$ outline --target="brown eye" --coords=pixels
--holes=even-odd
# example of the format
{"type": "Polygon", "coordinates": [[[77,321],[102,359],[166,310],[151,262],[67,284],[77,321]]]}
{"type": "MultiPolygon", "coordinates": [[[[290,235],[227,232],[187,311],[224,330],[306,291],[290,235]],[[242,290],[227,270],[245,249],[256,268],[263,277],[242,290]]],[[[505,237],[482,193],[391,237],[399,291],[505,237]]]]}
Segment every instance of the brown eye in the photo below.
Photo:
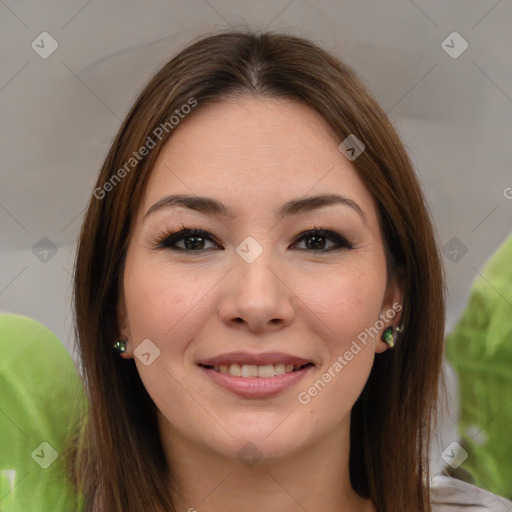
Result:
{"type": "Polygon", "coordinates": [[[202,230],[197,229],[184,228],[181,231],[165,235],[157,244],[157,248],[165,248],[173,250],[196,252],[208,249],[212,247],[205,247],[206,242],[211,242],[214,244],[214,248],[218,248],[219,246],[209,234],[202,230]],[[183,241],[185,245],[181,247],[176,244],[183,241]]]}
{"type": "Polygon", "coordinates": [[[295,244],[300,241],[305,240],[305,248],[300,248],[300,250],[307,250],[315,252],[326,252],[343,248],[352,249],[353,247],[344,237],[332,231],[319,229],[314,229],[301,234],[299,238],[296,239],[295,244]],[[330,242],[334,245],[327,247],[328,242],[330,242]]]}

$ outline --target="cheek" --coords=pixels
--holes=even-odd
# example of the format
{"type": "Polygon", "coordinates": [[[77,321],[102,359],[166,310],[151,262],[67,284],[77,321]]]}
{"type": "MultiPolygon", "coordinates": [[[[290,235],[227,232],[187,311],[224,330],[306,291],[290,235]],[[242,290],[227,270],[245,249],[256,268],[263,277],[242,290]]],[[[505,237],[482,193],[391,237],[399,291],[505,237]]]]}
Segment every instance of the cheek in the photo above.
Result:
{"type": "Polygon", "coordinates": [[[160,264],[143,264],[135,258],[131,261],[127,261],[124,280],[126,303],[131,334],[136,344],[146,338],[154,339],[162,350],[170,349],[165,341],[171,339],[177,340],[181,338],[177,334],[188,328],[189,332],[197,322],[192,322],[201,309],[201,298],[204,294],[202,287],[198,285],[197,278],[191,278],[182,271],[177,272],[160,264]]]}
{"type": "Polygon", "coordinates": [[[375,357],[374,340],[367,330],[374,326],[379,317],[384,282],[373,272],[347,273],[332,274],[326,285],[317,288],[308,304],[310,311],[315,312],[310,317],[315,326],[311,327],[323,341],[320,347],[322,358],[322,367],[320,372],[304,384],[298,397],[300,404],[308,404],[308,414],[318,428],[327,431],[350,411],[367,382],[375,357]]]}
{"type": "Polygon", "coordinates": [[[384,277],[373,271],[364,271],[352,268],[350,272],[333,272],[328,274],[328,279],[320,280],[314,279],[309,287],[305,282],[305,288],[312,290],[305,296],[309,298],[305,301],[309,308],[315,315],[317,325],[316,329],[323,339],[330,340],[327,344],[332,358],[346,351],[351,342],[362,332],[374,325],[378,319],[385,285],[384,277]]]}
{"type": "Polygon", "coordinates": [[[180,273],[161,264],[144,261],[140,258],[135,257],[127,261],[124,278],[126,304],[129,322],[131,341],[136,348],[144,339],[150,339],[159,349],[159,355],[147,366],[135,356],[134,360],[140,377],[144,386],[159,410],[174,424],[180,425],[180,415],[176,411],[188,410],[193,417],[192,421],[199,422],[202,414],[193,407],[193,401],[188,393],[183,393],[183,382],[188,381],[188,385],[194,387],[193,382],[183,367],[183,357],[191,340],[197,337],[205,312],[201,299],[206,292],[201,285],[202,280],[188,276],[182,271],[180,273]]]}

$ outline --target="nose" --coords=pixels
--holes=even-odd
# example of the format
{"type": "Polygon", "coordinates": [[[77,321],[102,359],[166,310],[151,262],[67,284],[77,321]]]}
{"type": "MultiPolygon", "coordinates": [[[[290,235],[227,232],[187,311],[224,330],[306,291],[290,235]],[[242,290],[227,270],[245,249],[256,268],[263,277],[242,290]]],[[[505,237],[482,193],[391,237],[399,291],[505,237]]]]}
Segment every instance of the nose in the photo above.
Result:
{"type": "Polygon", "coordinates": [[[219,305],[219,313],[223,322],[231,327],[246,329],[253,333],[261,333],[279,330],[289,325],[294,319],[294,293],[277,266],[266,257],[264,253],[250,264],[240,258],[235,263],[235,268],[228,275],[219,305]]]}

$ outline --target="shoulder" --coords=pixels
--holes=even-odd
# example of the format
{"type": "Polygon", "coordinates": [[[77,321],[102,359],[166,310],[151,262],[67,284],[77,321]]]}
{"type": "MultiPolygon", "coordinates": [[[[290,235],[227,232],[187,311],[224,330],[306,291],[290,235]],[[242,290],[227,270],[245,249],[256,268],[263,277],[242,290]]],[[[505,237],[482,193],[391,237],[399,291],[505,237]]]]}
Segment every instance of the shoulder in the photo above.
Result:
{"type": "Polygon", "coordinates": [[[432,478],[431,485],[431,492],[432,512],[485,512],[489,511],[496,512],[512,512],[512,502],[468,483],[454,478],[442,475],[437,475],[432,478]]]}

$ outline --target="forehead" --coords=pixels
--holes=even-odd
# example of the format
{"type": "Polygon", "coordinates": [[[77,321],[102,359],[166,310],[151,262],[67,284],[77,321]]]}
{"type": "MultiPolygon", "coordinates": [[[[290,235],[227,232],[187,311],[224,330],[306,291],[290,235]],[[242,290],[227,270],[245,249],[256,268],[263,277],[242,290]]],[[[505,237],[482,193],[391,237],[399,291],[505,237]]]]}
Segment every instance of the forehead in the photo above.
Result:
{"type": "MultiPolygon", "coordinates": [[[[299,160],[307,155],[312,156],[312,152],[328,145],[336,150],[338,143],[336,137],[318,113],[308,106],[296,100],[244,96],[208,103],[199,107],[177,127],[164,147],[159,159],[163,159],[169,153],[183,161],[216,158],[210,162],[213,167],[216,161],[238,160],[248,165],[257,157],[279,158],[279,162],[299,160]]],[[[261,162],[266,165],[272,162],[261,162]]]]}
{"type": "Polygon", "coordinates": [[[352,163],[348,161],[338,149],[340,141],[322,117],[312,108],[296,100],[244,96],[208,103],[199,107],[178,125],[157,158],[148,183],[142,207],[144,212],[165,194],[178,193],[213,196],[241,209],[259,206],[266,207],[269,203],[307,195],[337,192],[352,196],[365,209],[374,210],[374,202],[352,163]]]}

